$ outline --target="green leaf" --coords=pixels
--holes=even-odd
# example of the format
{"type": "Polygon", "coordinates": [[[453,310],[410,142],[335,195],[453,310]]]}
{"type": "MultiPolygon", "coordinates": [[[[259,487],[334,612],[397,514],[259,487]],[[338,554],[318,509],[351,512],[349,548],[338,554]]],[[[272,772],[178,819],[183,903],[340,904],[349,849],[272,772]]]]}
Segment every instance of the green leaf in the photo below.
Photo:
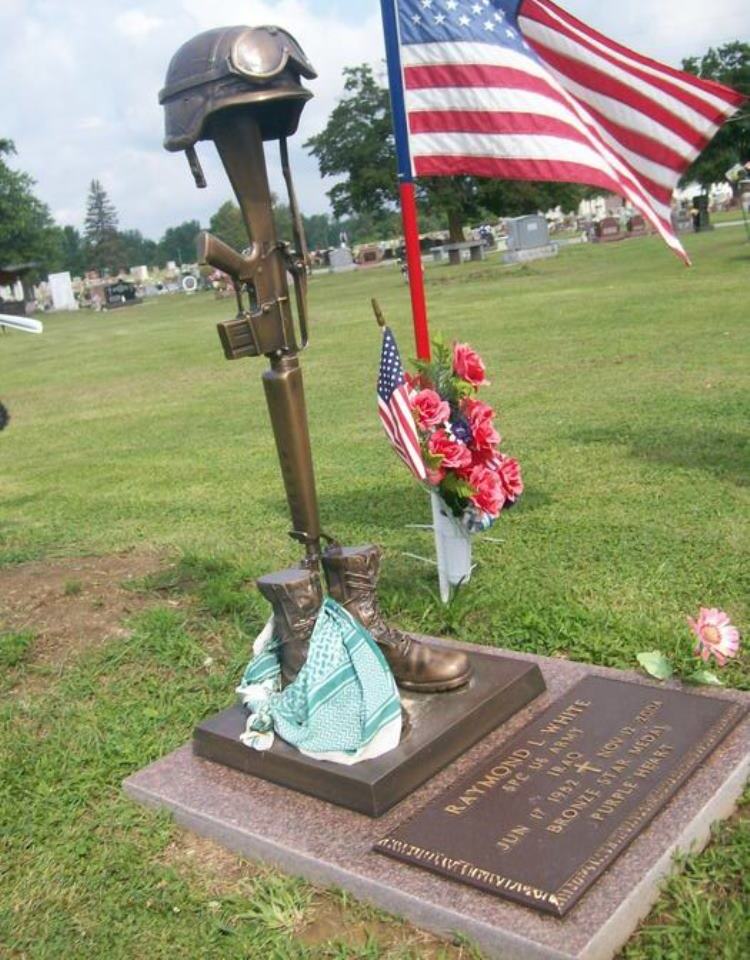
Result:
{"type": "Polygon", "coordinates": [[[665,655],[660,651],[653,651],[638,654],[637,659],[639,663],[648,674],[659,680],[668,680],[673,676],[674,672],[672,665],[665,655]]]}
{"type": "Polygon", "coordinates": [[[704,670],[699,670],[687,678],[686,682],[698,685],[724,686],[723,682],[717,675],[710,671],[704,670]]]}

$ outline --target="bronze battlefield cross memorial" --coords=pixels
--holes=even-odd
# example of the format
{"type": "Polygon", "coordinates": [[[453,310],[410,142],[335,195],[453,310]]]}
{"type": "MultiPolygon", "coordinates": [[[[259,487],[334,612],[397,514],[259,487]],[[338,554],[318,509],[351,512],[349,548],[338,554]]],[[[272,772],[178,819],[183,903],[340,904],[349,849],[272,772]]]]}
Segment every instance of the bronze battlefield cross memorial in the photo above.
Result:
{"type": "Polygon", "coordinates": [[[497,956],[594,959],[613,956],[655,896],[655,880],[636,905],[634,894],[658,860],[664,873],[678,844],[709,832],[701,818],[726,816],[741,789],[748,751],[737,738],[746,727],[747,698],[729,691],[708,695],[642,681],[631,674],[409,635],[384,621],[376,599],[381,553],[376,545],[347,547],[321,529],[300,357],[308,341],[308,256],[288,160],[287,139],[295,134],[315,71],[295,38],[279,27],[234,26],[202,32],[177,49],[159,97],[165,112],[167,150],[185,152],[198,187],[206,186],[195,144],[212,140],[237,198],[248,236],[248,247],[238,252],[206,232],[199,236],[198,258],[232,278],[238,313],[217,326],[226,358],[268,358],[262,379],[291,519],[291,535],[304,551],[297,566],[259,577],[256,585],[272,607],[284,685],[292,684],[306,660],[310,637],[326,593],[348,611],[376,640],[400,689],[404,725],[399,746],[378,758],[347,766],[308,757],[279,737],[266,752],[250,749],[240,739],[247,718],[240,704],[197,723],[192,744],[131,778],[125,786],[135,798],[173,808],[178,820],[238,850],[324,882],[337,884],[436,930],[463,930],[497,956]],[[278,141],[293,221],[294,245],[278,240],[266,167],[265,145],[278,141]]]}

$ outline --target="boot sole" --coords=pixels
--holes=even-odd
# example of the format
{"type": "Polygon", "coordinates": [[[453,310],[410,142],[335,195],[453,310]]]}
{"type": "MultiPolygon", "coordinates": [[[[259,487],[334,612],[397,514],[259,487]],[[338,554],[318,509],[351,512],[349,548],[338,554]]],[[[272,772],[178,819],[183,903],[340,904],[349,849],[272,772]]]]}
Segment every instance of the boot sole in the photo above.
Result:
{"type": "Polygon", "coordinates": [[[406,690],[419,693],[431,693],[448,692],[464,686],[471,680],[472,672],[450,681],[438,683],[430,683],[420,684],[396,679],[397,686],[406,690]]]}

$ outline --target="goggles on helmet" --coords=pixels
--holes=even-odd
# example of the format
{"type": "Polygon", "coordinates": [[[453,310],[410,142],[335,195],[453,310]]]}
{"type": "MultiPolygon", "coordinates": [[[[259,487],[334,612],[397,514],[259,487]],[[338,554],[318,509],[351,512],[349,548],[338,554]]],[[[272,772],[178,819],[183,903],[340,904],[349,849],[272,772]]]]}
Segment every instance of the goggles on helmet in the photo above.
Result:
{"type": "Polygon", "coordinates": [[[317,75],[295,38],[283,29],[276,27],[266,28],[250,28],[238,36],[232,45],[229,56],[229,66],[232,71],[253,80],[267,80],[279,75],[290,62],[294,69],[307,79],[314,79],[317,75]]]}

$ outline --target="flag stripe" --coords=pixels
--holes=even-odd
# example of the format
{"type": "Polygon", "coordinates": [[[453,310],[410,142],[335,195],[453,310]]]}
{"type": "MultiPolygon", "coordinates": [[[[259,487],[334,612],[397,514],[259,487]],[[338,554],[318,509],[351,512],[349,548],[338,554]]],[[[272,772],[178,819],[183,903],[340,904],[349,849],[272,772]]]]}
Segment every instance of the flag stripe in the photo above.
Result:
{"type": "MultiPolygon", "coordinates": [[[[495,86],[512,87],[511,93],[522,102],[528,92],[534,92],[556,100],[562,107],[558,115],[586,130],[587,141],[595,143],[595,148],[599,153],[604,143],[601,131],[595,129],[593,118],[588,113],[582,117],[582,107],[565,90],[552,73],[535,64],[525,71],[517,68],[525,60],[514,51],[485,44],[467,43],[453,43],[453,64],[444,63],[452,54],[441,43],[420,45],[420,50],[430,64],[422,67],[406,66],[405,71],[407,109],[411,116],[415,94],[424,92],[416,88],[421,86],[430,89],[446,84],[469,87],[483,86],[491,97],[496,91],[495,86]],[[463,63],[477,58],[481,52],[492,64],[463,63]]],[[[633,176],[624,163],[606,148],[607,159],[632,181],[633,176]]],[[[634,204],[645,213],[644,205],[651,201],[642,194],[636,180],[629,189],[637,189],[639,198],[634,204]]],[[[404,56],[405,63],[413,63],[416,57],[414,50],[407,47],[404,56]]],[[[616,170],[610,170],[616,186],[606,188],[622,192],[623,185],[619,184],[616,170]]],[[[416,162],[420,149],[411,144],[416,173],[416,162]]],[[[661,202],[668,201],[661,192],[661,202]]]]}
{"type": "Polygon", "coordinates": [[[526,36],[545,45],[574,58],[594,65],[649,95],[657,91],[668,96],[671,109],[678,117],[685,107],[695,119],[696,125],[700,125],[698,114],[716,128],[726,114],[726,102],[713,97],[707,97],[704,92],[656,71],[649,72],[642,67],[617,55],[612,48],[595,42],[589,34],[571,28],[542,5],[532,0],[524,5],[520,23],[526,36]]]}
{"type": "Polygon", "coordinates": [[[716,82],[696,77],[642,55],[606,37],[548,0],[523,0],[521,7],[521,16],[546,11],[560,24],[564,24],[582,39],[586,38],[595,46],[612,54],[622,63],[632,68],[639,67],[652,78],[669,78],[682,89],[714,106],[726,116],[730,115],[745,99],[742,95],[716,82]]]}
{"type": "MultiPolygon", "coordinates": [[[[626,189],[632,194],[637,188],[622,177],[618,177],[606,157],[583,138],[577,139],[535,135],[473,134],[458,133],[442,134],[419,134],[411,137],[416,164],[421,157],[438,156],[447,157],[458,156],[497,157],[517,160],[563,162],[606,174],[614,185],[615,192],[626,189]]],[[[654,200],[651,205],[660,217],[669,218],[669,207],[654,200]]],[[[639,202],[644,200],[643,192],[638,190],[639,202]]]]}
{"type": "Polygon", "coordinates": [[[425,133],[472,133],[533,135],[540,134],[564,138],[568,137],[585,143],[585,137],[568,120],[558,119],[539,112],[510,112],[484,111],[478,110],[447,110],[424,112],[413,112],[410,118],[410,129],[412,134],[425,133]]]}
{"type": "MultiPolygon", "coordinates": [[[[661,138],[686,156],[695,157],[698,151],[705,146],[709,139],[684,120],[676,117],[668,110],[648,97],[601,72],[558,54],[535,41],[533,46],[555,73],[560,82],[586,104],[600,107],[607,115],[615,118],[632,129],[647,130],[652,136],[661,138]]],[[[717,131],[715,125],[710,125],[713,134],[717,131]]]]}
{"type": "MultiPolygon", "coordinates": [[[[550,84],[532,79],[533,87],[545,91],[539,94],[528,89],[484,87],[429,88],[409,91],[407,97],[410,113],[410,129],[412,133],[424,132],[428,130],[477,129],[489,132],[502,132],[498,121],[489,118],[498,113],[516,113],[530,117],[536,116],[562,122],[580,131],[583,126],[573,115],[563,97],[550,84]],[[475,113],[485,117],[486,121],[473,120],[475,113]],[[483,122],[488,125],[471,126],[483,122]]],[[[671,191],[675,181],[675,174],[685,163],[678,154],[655,140],[609,122],[598,111],[588,108],[602,133],[608,134],[608,142],[618,147],[634,167],[671,191]]],[[[546,128],[549,133],[560,132],[561,128],[553,123],[546,128]]],[[[537,132],[545,132],[544,125],[540,123],[537,132]]],[[[508,129],[513,130],[513,120],[508,120],[508,129]]],[[[425,68],[443,72],[446,68],[425,68]]]]}

